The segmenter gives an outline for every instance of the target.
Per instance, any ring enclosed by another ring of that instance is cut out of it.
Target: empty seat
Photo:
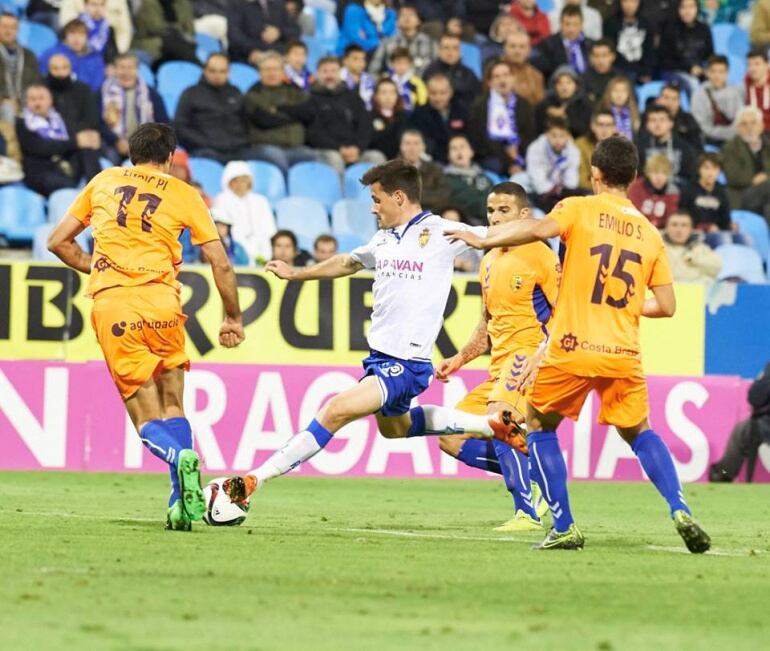
[[[711,26],[712,39],[715,53],[727,56],[731,54],[730,49],[730,40],[736,28],[734,24],[728,23],[717,23]]]
[[[745,76],[747,71],[747,61],[745,56],[736,56],[732,54],[728,58],[729,63],[728,80],[729,84],[741,86],[743,85]]]
[[[246,93],[254,84],[260,80],[259,72],[253,67],[247,64],[236,62],[230,63],[229,79],[230,83],[238,87],[242,93]]]
[[[287,229],[293,232],[297,237],[300,248],[311,250],[315,239],[318,235],[329,233],[330,228],[326,210],[323,204],[311,198],[303,197],[288,197],[278,201],[276,205],[276,222],[279,229]]]
[[[370,209],[371,204],[352,199],[342,199],[334,204],[331,223],[333,234],[338,237],[344,234],[354,234],[366,242],[370,240],[377,231],[376,220]]]
[[[222,164],[217,161],[211,159],[199,157],[190,157],[189,161],[192,179],[200,183],[206,193],[212,197],[212,198],[221,191],[221,179],[224,168]]]
[[[210,55],[220,52],[222,48],[220,42],[215,38],[207,34],[199,33],[195,33],[196,49],[196,56],[203,65],[207,61]]]
[[[716,251],[722,259],[723,265],[717,280],[735,279],[750,283],[762,284],[766,282],[761,259],[758,253],[751,247],[735,244],[729,244],[718,247]]]
[[[47,215],[48,221],[55,224],[63,217],[67,210],[78,195],[79,191],[75,189],[68,188],[64,188],[55,191],[49,196],[48,203],[48,208]]]
[[[283,174],[279,168],[273,164],[265,161],[253,160],[248,162],[254,177],[254,186],[253,191],[266,196],[272,207],[275,206],[276,202],[286,197],[286,183]]]
[[[315,27],[315,32],[312,38],[314,40],[323,46],[324,45],[331,49],[335,47],[339,38],[339,27],[338,22],[334,14],[318,7],[305,7],[303,11],[312,15],[314,19]],[[315,69],[315,66],[310,69]]]
[[[473,71],[477,78],[482,78],[482,56],[480,47],[474,44],[463,42],[461,44],[461,59],[462,63]]]
[[[754,249],[758,252],[762,260],[767,260],[770,253],[770,233],[766,220],[761,216],[753,212],[741,210],[731,211],[731,219],[734,223],[738,224],[740,232],[748,236]]]
[[[152,69],[147,63],[143,62],[139,62],[139,74],[142,79],[149,85],[154,87],[156,84],[156,79],[155,74]]]
[[[338,244],[338,253],[348,253],[360,246],[366,243],[366,241],[356,234],[352,233],[335,234]]]
[[[652,98],[656,98],[659,96],[660,92],[664,85],[664,82],[660,81],[652,81],[639,85],[636,90],[637,94],[637,99],[640,111],[644,111],[648,100]]]
[[[326,210],[330,212],[335,202],[342,198],[341,186],[339,176],[333,168],[321,162],[301,162],[290,167],[288,175],[288,194],[292,197],[306,197],[315,199],[325,206]]]
[[[55,32],[47,26],[42,24],[25,20],[20,20],[17,39],[20,44],[33,52],[38,57],[51,47],[55,46],[58,42],[58,38]]]
[[[364,201],[370,201],[370,189],[362,185],[360,181],[361,177],[374,165],[367,162],[358,162],[346,168],[344,179],[344,194],[345,198],[354,199],[358,199]]]
[[[47,239],[56,224],[48,223],[37,227],[34,232],[32,244],[33,259],[42,261],[61,262],[59,258],[52,253],[47,248]],[[87,227],[74,239],[85,252],[92,252],[92,244],[91,228]]]
[[[46,222],[45,199],[40,195],[21,185],[16,185],[0,188],[0,233],[11,243],[31,243],[34,238],[35,231],[38,227]]]
[[[200,80],[202,68],[194,63],[183,61],[168,61],[159,67],[156,79],[157,90],[164,101],[169,117],[173,119],[180,96],[185,89],[195,84]]]

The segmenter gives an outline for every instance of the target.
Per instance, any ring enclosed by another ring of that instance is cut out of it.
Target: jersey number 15
[[[621,298],[615,298],[611,296],[604,298],[605,284],[607,280],[613,248],[609,243],[595,246],[590,249],[591,256],[600,256],[597,272],[592,294],[591,303],[600,305],[604,302],[611,307],[619,309],[626,307],[628,301],[635,293],[635,278],[624,268],[627,263],[641,264],[642,260],[640,254],[621,248],[617,262],[612,273],[612,277],[622,280],[626,286],[626,290]]]
[[[137,200],[146,203],[140,215],[142,232],[152,232],[151,218],[163,199],[152,193],[143,193],[138,195]],[[118,208],[117,219],[118,225],[122,227],[127,227],[127,212],[128,206],[134,198],[138,190],[136,186],[128,185],[118,187],[114,190],[114,194],[121,194]]]

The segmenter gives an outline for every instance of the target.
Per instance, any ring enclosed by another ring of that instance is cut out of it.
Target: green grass
[[[0,512],[0,650],[281,650],[525,650],[766,649],[770,548],[768,487],[755,485],[688,486],[690,502],[722,555],[694,556],[673,551],[684,548],[651,485],[573,483],[571,500],[588,543],[583,552],[532,552],[529,547],[541,534],[498,534],[490,529],[509,516],[508,496],[497,482],[436,480],[281,479],[260,492],[245,526],[229,529],[197,525],[191,534],[163,531],[165,478],[158,475],[2,473]],[[421,534],[412,538],[385,531]]]

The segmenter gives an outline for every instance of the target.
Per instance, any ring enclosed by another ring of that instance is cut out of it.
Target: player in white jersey
[[[310,267],[294,268],[280,261],[270,261],[265,269],[286,280],[330,279],[350,275],[362,269],[374,269],[373,308],[368,339],[371,354],[363,361],[364,375],[357,385],[331,398],[322,408],[307,428],[294,436],[259,467],[244,476],[227,479],[225,488],[233,501],[242,500],[268,480],[284,474],[320,451],[343,425],[375,413],[380,433],[387,438],[462,433],[503,440],[513,445],[524,445],[514,426],[497,415],[480,416],[438,406],[410,407],[411,401],[428,387],[433,377],[433,367],[430,360],[442,322],[446,301],[450,291],[454,258],[468,248],[461,242],[450,243],[443,235],[444,231],[457,225],[421,209],[421,181],[418,169],[398,159],[368,170],[362,179],[363,184],[371,187],[373,209],[380,229],[368,244]],[[484,237],[487,228],[477,227],[474,231]]]

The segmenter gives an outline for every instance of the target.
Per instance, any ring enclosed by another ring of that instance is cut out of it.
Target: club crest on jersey
[[[423,248],[427,245],[430,240],[431,234],[430,230],[426,227],[421,231],[419,235],[418,240],[419,245]]]
[[[514,275],[512,281],[512,285],[514,290],[520,290],[523,284],[523,280],[522,276],[518,275]]]

